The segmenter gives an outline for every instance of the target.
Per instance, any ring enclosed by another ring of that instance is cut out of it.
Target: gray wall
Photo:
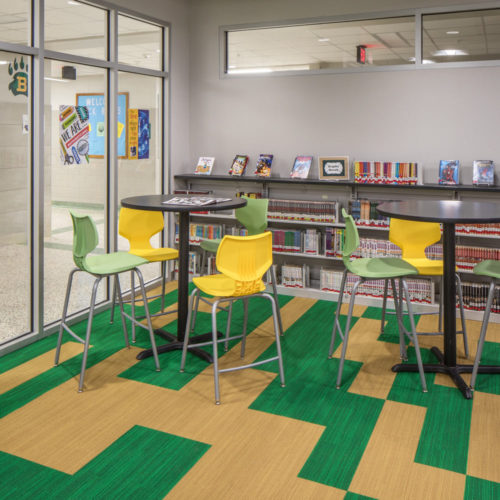
[[[191,173],[198,157],[204,155],[217,157],[213,173],[225,175],[235,154],[249,154],[251,170],[259,153],[275,153],[273,172],[282,176],[288,176],[294,157],[299,154],[326,155],[347,155],[353,160],[415,160],[424,165],[424,182],[436,182],[439,159],[459,159],[462,165],[461,183],[471,183],[472,159],[492,159],[500,166],[497,124],[500,108],[500,67],[407,70],[324,75],[270,76],[252,76],[220,79],[219,74],[219,25],[278,21],[409,8],[435,7],[437,3],[430,1],[378,1],[375,7],[371,1],[277,0],[193,0],[190,5],[190,154],[174,165],[174,173]],[[440,6],[456,5],[461,2],[441,1]],[[317,177],[316,168],[311,177]]]

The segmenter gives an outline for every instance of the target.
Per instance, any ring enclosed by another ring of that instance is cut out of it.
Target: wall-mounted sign
[[[84,106],[88,108],[90,130],[89,131],[89,156],[92,158],[103,158],[105,153],[106,111],[106,104],[104,94],[96,93],[91,94],[76,94],[76,106]],[[117,149],[119,158],[127,158],[127,137],[128,133],[127,124],[128,96],[128,92],[123,92],[118,95],[117,137],[118,137]]]
[[[8,68],[8,72],[12,77],[12,81],[9,83],[8,88],[14,96],[21,95],[28,96],[28,64],[24,63],[23,57],[22,56],[19,63],[17,62],[17,58],[15,58],[13,63],[9,63]]]
[[[365,64],[367,59],[366,56],[366,46],[364,45],[358,45],[357,48],[357,62],[361,64]]]

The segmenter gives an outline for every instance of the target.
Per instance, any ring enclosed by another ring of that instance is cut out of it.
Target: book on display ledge
[[[296,156],[290,175],[291,178],[307,179],[313,158],[312,156]]]
[[[231,167],[229,171],[229,175],[236,176],[241,176],[244,174],[246,166],[248,162],[249,158],[247,155],[236,155],[234,159]]]
[[[210,175],[215,161],[215,157],[200,157],[196,166],[194,174],[205,175]]]
[[[457,185],[459,180],[459,160],[441,160],[439,168],[439,184],[446,185]]]
[[[271,167],[273,159],[273,154],[260,154],[257,162],[256,167],[254,174],[261,177],[270,177]]]
[[[490,186],[494,185],[494,164],[492,160],[473,160],[473,176],[472,181],[473,185],[486,185]]]

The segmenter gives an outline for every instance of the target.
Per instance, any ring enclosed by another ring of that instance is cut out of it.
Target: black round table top
[[[206,205],[185,205],[169,204],[165,202],[173,198],[183,198],[198,197],[195,195],[167,194],[162,195],[147,195],[128,197],[121,200],[121,206],[140,210],[161,211],[181,212],[202,211],[215,211],[232,209],[236,208],[240,208],[246,205],[246,200],[242,198],[233,198],[229,201],[219,202]],[[207,195],[202,197],[214,198],[218,197]]]
[[[378,205],[377,210],[381,215],[408,220],[448,223],[481,223],[500,222],[500,203],[486,201],[438,200],[421,199],[423,200],[415,200],[384,202]]]

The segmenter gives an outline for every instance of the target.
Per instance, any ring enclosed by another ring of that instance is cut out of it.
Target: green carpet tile
[[[384,404],[385,400],[347,392],[363,364],[346,358],[341,388],[337,391],[335,384],[339,358],[327,359],[335,309],[334,302],[317,301],[287,329],[281,340],[285,369],[286,387],[282,389],[277,376],[249,407],[251,409],[322,425],[325,429],[299,473],[299,477],[345,490],[345,500],[370,499],[348,490]],[[119,498],[125,491],[129,498],[131,491],[146,498],[162,498],[209,447],[205,444],[192,441],[136,426],[73,476],[58,472],[4,453],[0,454],[0,469],[13,480],[0,485],[1,497],[32,498],[37,489],[50,498]],[[426,408],[426,414],[415,458],[416,463],[455,472],[466,476],[464,500],[500,499],[500,484],[466,475],[472,409],[472,401],[465,400],[457,389],[435,384],[435,374],[426,374],[429,393],[421,392],[418,373],[398,373],[387,396],[388,400]],[[121,377],[171,389],[178,390],[206,368],[207,364],[192,354],[188,354],[185,374],[179,374],[180,350],[161,356],[162,372],[155,372],[152,357],[139,361],[122,373]],[[81,358],[80,354],[55,367],[48,366],[45,372],[0,396],[0,416],[6,415],[79,373]],[[110,325],[108,311],[95,316],[92,341],[93,347],[89,352],[88,367],[92,366],[123,348],[124,342],[120,320]],[[56,334],[3,357],[0,372],[6,371],[56,347]],[[248,332],[252,331],[272,316],[268,303],[260,299],[250,301]],[[399,340],[395,315],[387,315],[383,334],[378,335],[378,341],[397,344]],[[500,395],[500,377],[479,375],[476,390],[496,395]],[[500,357],[500,343],[486,342],[482,362],[486,364],[497,364]],[[243,305],[236,303],[233,310],[232,334],[241,329],[243,317]],[[209,332],[211,327],[210,313],[198,313],[196,333]],[[137,347],[149,348],[149,336],[145,330],[137,329]],[[367,307],[362,316],[377,321],[382,316],[379,308]],[[421,349],[423,362],[436,362],[429,349]],[[277,363],[273,362],[257,368],[278,374]],[[225,331],[227,313],[219,312],[219,331]],[[258,359],[271,356],[277,351],[274,342]],[[415,362],[415,350],[411,345],[408,349],[409,362]],[[167,305],[174,303],[177,295],[176,291],[167,295]],[[280,307],[285,306],[293,297],[279,296]],[[82,335],[87,325],[85,320],[74,327]],[[165,327],[169,332],[176,332],[177,322],[173,321]],[[161,302],[157,300],[150,305],[153,312],[158,311]],[[340,315],[341,327],[345,328],[346,316]],[[105,469],[106,482],[102,484],[100,479]],[[335,349],[340,345],[341,339],[337,334]],[[223,345],[219,344],[219,353],[223,355]],[[352,327],[359,318],[353,317]],[[437,338],[436,346],[443,341]]]
[[[473,400],[466,400],[456,388],[434,385],[427,395],[429,400],[427,411],[415,459],[416,462],[466,474],[470,424]]]
[[[464,496],[464,500],[496,500],[500,498],[500,483],[497,483],[477,478],[471,476],[467,476]]]
[[[0,467],[3,477],[8,479],[0,482],[0,498],[26,499],[39,498],[68,499],[116,499],[125,498],[162,499],[206,452],[210,446],[206,444],[139,426],[134,426],[94,459],[72,476],[8,454],[0,452]]]
[[[363,495],[362,495],[350,492],[347,492],[344,498],[344,500],[377,500]]]

